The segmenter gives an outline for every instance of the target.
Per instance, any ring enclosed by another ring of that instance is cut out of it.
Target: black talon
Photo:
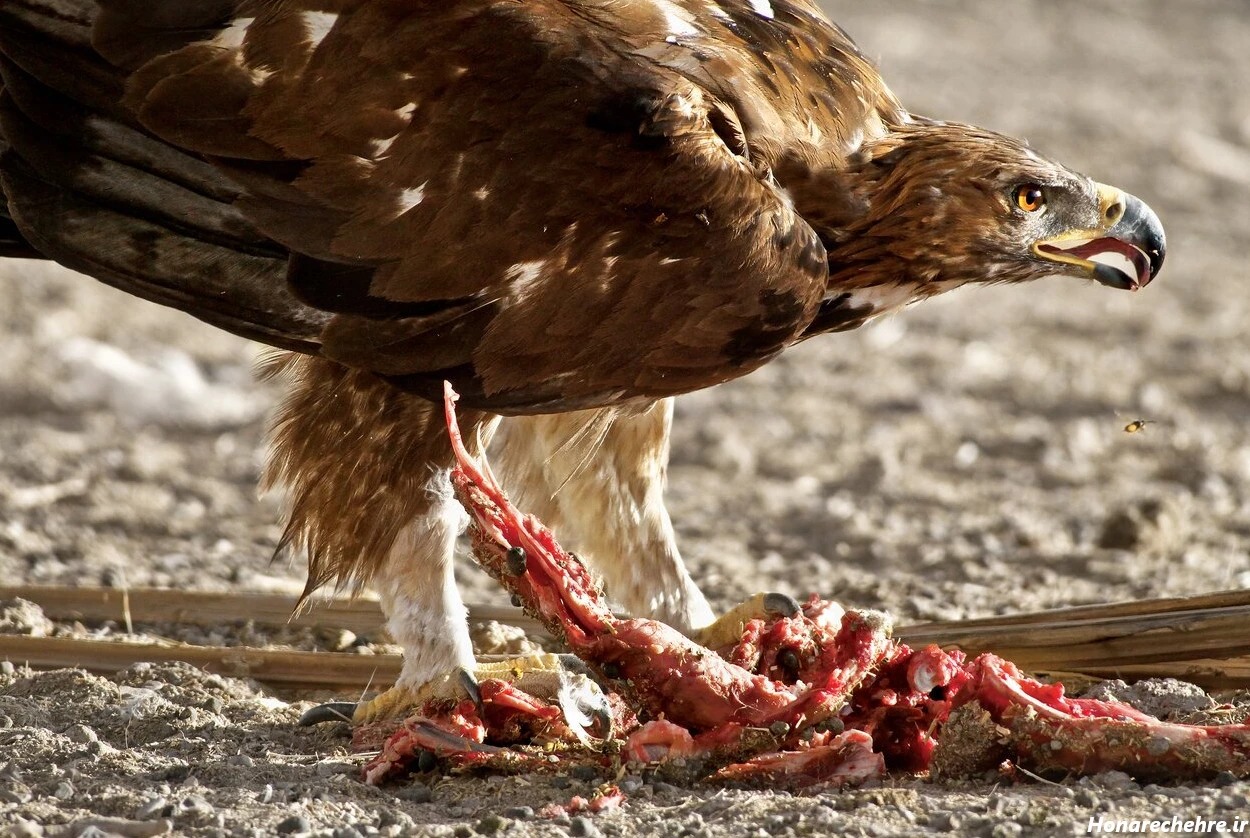
[[[427,773],[433,771],[437,766],[437,758],[433,753],[427,750],[421,750],[417,759],[417,770],[422,773]]]
[[[457,674],[460,684],[465,691],[468,697],[474,704],[480,716],[483,707],[483,701],[478,683],[474,675],[466,669],[460,668]]]
[[[588,712],[595,721],[595,731],[601,740],[605,742],[611,740],[613,736],[614,726],[613,716],[610,708],[604,705],[600,705],[589,709]]]
[[[557,659],[561,669],[568,673],[582,675],[594,679],[594,675],[593,671],[582,659],[571,653],[559,653]]]
[[[526,572],[527,566],[527,557],[524,548],[517,546],[513,546],[508,549],[505,555],[506,562],[509,573],[513,576],[521,576]]]
[[[353,702],[330,702],[312,708],[305,712],[298,721],[298,726],[310,726],[331,721],[337,721],[352,722],[354,714],[357,708],[357,704]]]
[[[763,606],[768,615],[790,618],[798,615],[801,610],[801,605],[797,600],[785,594],[777,592],[765,593],[763,600]]]
[[[594,747],[587,733],[602,742],[607,742],[612,739],[614,727],[612,709],[606,697],[597,688],[592,691],[580,689],[569,676],[577,674],[563,669],[560,676],[561,684],[557,694],[557,702],[563,711],[566,723],[577,737],[586,746]]]
[[[510,601],[513,606],[519,608],[523,607],[524,603],[521,597],[517,594],[514,593],[510,595]]]
[[[605,697],[598,696],[599,700],[584,700],[584,696],[578,696],[577,706],[580,711],[592,720],[594,734],[599,739],[606,742],[612,738],[613,730],[613,715]]]

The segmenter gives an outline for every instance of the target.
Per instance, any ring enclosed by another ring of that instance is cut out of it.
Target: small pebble
[[[636,776],[631,775],[627,775],[620,780],[617,784],[621,791],[628,795],[636,793],[642,787],[643,783],[642,779]]]
[[[491,835],[503,831],[509,824],[508,819],[497,814],[489,814],[482,818],[475,827],[477,832],[484,835]]]
[[[553,787],[559,789],[566,789],[570,786],[571,782],[570,778],[566,775],[560,774],[551,777],[550,782]]]
[[[982,831],[988,832],[995,822],[989,818],[978,815],[974,815],[967,818],[964,825],[967,832],[979,834]]]
[[[193,795],[181,799],[178,804],[178,813],[186,815],[195,815],[199,816],[212,814],[215,810],[214,806],[202,797]]]
[[[1089,808],[1096,808],[1100,802],[1100,798],[1091,790],[1087,788],[1083,788],[1075,791],[1073,798],[1074,802],[1081,806]]]
[[[138,820],[148,820],[160,817],[168,805],[166,798],[158,796],[149,799],[136,810],[135,817]]]
[[[1023,827],[1018,823],[1006,821],[994,825],[989,832],[990,838],[1019,838],[1023,832]]]
[[[25,820],[20,818],[11,826],[10,826],[5,834],[7,838],[39,838],[44,835],[44,830],[42,825],[36,822]]]
[[[289,834],[310,832],[312,828],[311,822],[305,817],[301,815],[291,815],[280,822],[276,827],[276,831],[281,834]]]
[[[14,725],[13,720],[8,716],[0,713],[0,729],[6,730],[11,729]]]
[[[534,817],[535,812],[533,808],[529,806],[517,806],[505,809],[502,813],[504,817],[515,820],[528,820]]]
[[[344,826],[335,829],[332,833],[332,838],[364,838],[361,832],[357,829],[351,826]]]
[[[414,803],[420,804],[429,803],[433,798],[432,792],[425,784],[418,782],[414,782],[410,786],[396,791],[396,797]]]
[[[78,744],[86,744],[98,741],[98,737],[92,729],[82,724],[76,724],[68,728],[65,732],[66,737],[71,741]]]
[[[255,763],[253,759],[249,756],[244,754],[237,754],[227,758],[226,762],[230,765],[244,767],[253,767]]]
[[[471,838],[474,834],[473,828],[466,824],[461,824],[454,827],[453,834],[456,838]]]
[[[53,796],[60,800],[66,801],[74,797],[75,791],[74,787],[69,781],[61,781],[53,792]]]
[[[191,776],[192,768],[189,764],[182,764],[168,767],[162,771],[162,779],[174,783],[181,783]]]
[[[1220,794],[1216,801],[1216,806],[1221,809],[1228,810],[1239,810],[1246,809],[1250,802],[1245,794],[1230,793]]]
[[[589,781],[597,779],[599,775],[598,771],[594,767],[586,765],[577,765],[570,769],[570,774],[573,778],[578,780]]]
[[[582,816],[571,817],[568,827],[569,834],[578,838],[602,838],[603,834],[596,824],[589,818]]]
[[[391,827],[399,827],[401,831],[410,830],[415,829],[415,823],[411,817],[404,812],[395,809],[385,808],[379,811],[378,826],[383,829]]]
[[[1215,787],[1225,787],[1239,782],[1237,775],[1229,771],[1220,771],[1213,779],[1211,784]]]
[[[15,673],[15,665],[10,661],[6,660],[4,661],[0,661],[0,675],[7,676],[13,676]]]
[[[270,784],[266,784],[262,790],[257,794],[258,801],[262,803],[267,803],[271,802],[274,796],[274,787]]]
[[[1134,788],[1138,786],[1127,773],[1116,770],[1111,770],[1098,773],[1089,778],[1092,783],[1105,789],[1122,791]]]

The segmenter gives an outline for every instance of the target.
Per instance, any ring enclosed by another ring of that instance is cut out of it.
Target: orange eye
[[[1016,187],[1014,194],[1014,199],[1017,206],[1023,211],[1032,213],[1041,209],[1045,203],[1045,195],[1042,188],[1036,184],[1026,184]]]

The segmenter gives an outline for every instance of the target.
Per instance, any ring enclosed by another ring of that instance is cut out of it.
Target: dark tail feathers
[[[121,109],[124,73],[104,60],[91,45],[97,6],[90,0],[2,0],[0,7],[0,181],[7,203],[7,216],[0,206],[0,256],[27,258],[45,256],[135,295],[179,309],[236,334],[282,348],[316,354],[326,315],[299,302],[286,287],[287,250],[256,231],[232,206],[240,190],[211,165],[152,137]]]

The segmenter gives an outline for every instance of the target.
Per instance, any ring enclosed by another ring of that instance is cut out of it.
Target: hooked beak
[[[1105,286],[1134,291],[1148,284],[1158,273],[1163,263],[1166,249],[1165,235],[1159,219],[1147,205],[1135,197],[1112,187],[1097,184],[1102,223],[1094,228],[1073,230],[1033,244],[1033,252],[1038,258],[1073,266]]]

